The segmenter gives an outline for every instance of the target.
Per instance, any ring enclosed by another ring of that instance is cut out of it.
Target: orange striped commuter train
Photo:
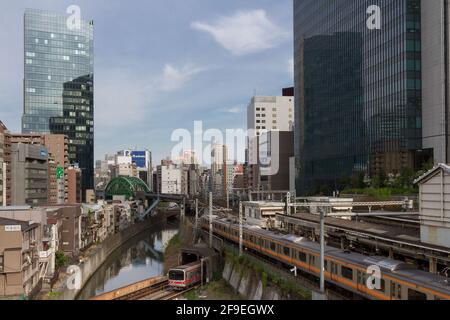
[[[325,276],[327,282],[351,292],[369,299],[384,300],[450,300],[450,279],[446,277],[437,275],[417,269],[413,266],[400,261],[379,257],[367,256],[356,253],[345,252],[337,248],[326,246],[325,251]],[[300,270],[317,278],[320,274],[320,244],[291,235],[284,235],[262,229],[256,226],[243,225],[243,245],[248,249],[289,266],[295,266]],[[239,243],[239,225],[229,220],[213,216],[213,233],[233,243]],[[366,283],[368,275],[367,271],[370,266],[377,266],[381,271],[381,279],[379,289],[369,289]],[[201,223],[203,230],[209,230],[209,217],[203,216]]]

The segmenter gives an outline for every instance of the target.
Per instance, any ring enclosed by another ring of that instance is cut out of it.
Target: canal
[[[107,258],[105,262],[88,281],[85,286],[80,292],[77,299],[80,300],[85,300],[97,295],[114,290],[127,285],[156,276],[164,275],[164,250],[169,241],[178,233],[178,225],[171,225],[167,224],[158,229],[151,229],[126,242],[123,246],[114,252]]]

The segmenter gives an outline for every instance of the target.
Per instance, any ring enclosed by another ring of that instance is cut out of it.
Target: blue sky
[[[83,19],[93,19],[95,31],[95,158],[101,159],[105,153],[112,153],[125,148],[147,148],[153,151],[155,164],[170,154],[175,143],[170,140],[172,131],[179,128],[193,129],[193,121],[202,120],[204,129],[246,128],[246,107],[252,95],[280,95],[282,88],[293,84],[292,67],[293,44],[292,35],[292,0],[124,0],[88,0],[84,1],[44,0],[2,1],[0,8],[0,89],[0,118],[11,131],[20,131],[20,122],[23,106],[22,88],[23,70],[23,13],[25,8],[36,8],[65,13],[67,7],[74,4],[80,6]]]

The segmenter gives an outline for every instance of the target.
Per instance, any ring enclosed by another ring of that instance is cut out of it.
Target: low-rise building
[[[46,210],[48,219],[58,226],[58,235],[59,233],[57,251],[64,252],[67,256],[74,257],[79,253],[80,248],[82,230],[81,229],[81,205],[75,204],[73,205],[49,206],[43,208]]]
[[[284,213],[285,209],[285,204],[282,202],[258,201],[248,201],[243,203],[244,216],[247,223],[259,226],[262,228],[270,229],[279,227],[279,223],[276,217],[276,213]]]
[[[419,200],[420,220],[421,242],[443,247],[450,248],[450,166],[445,164],[439,164],[414,182],[419,185]]]
[[[39,290],[40,283],[39,272],[39,252],[42,246],[42,231],[40,223],[31,223],[27,221],[23,221],[3,218],[0,218],[0,296],[19,296],[23,295],[27,296],[32,295]]]

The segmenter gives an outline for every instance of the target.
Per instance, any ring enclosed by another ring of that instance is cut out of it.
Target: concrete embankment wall
[[[223,278],[242,298],[250,300],[296,300],[300,299],[307,300],[311,300],[311,291],[286,279],[274,275],[274,271],[260,262],[257,266],[250,263],[243,263],[237,259],[233,259],[227,258],[225,264],[222,275]]]
[[[141,223],[136,224],[125,230],[119,233],[112,235],[96,247],[90,255],[83,262],[78,265],[81,271],[81,288],[83,288],[92,276],[102,265],[109,256],[126,242],[139,234],[156,226],[165,223],[165,214],[159,214]],[[66,281],[64,281],[63,285],[57,290],[60,294],[57,299],[64,300],[74,300],[81,290],[73,289],[68,289]]]

